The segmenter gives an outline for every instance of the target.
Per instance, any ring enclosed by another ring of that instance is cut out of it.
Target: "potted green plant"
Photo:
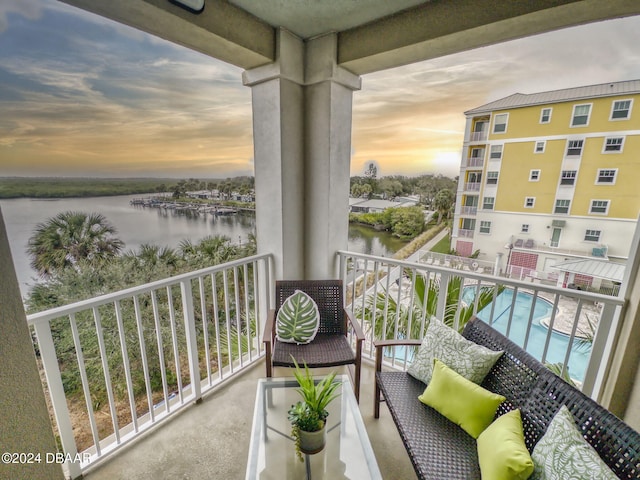
[[[314,454],[319,452],[324,448],[326,440],[326,419],[329,414],[325,407],[340,394],[336,391],[341,383],[335,380],[335,371],[316,383],[306,363],[303,371],[294,359],[295,370],[294,374],[299,386],[297,391],[303,399],[292,406],[288,413],[288,418],[292,425],[292,435],[295,441],[297,455],[302,461],[302,453],[309,454]]]

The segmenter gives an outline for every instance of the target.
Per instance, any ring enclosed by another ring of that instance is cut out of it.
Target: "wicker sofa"
[[[508,398],[498,409],[497,417],[515,408],[521,409],[527,447],[530,452],[545,432],[549,423],[562,404],[568,407],[584,437],[616,475],[622,479],[640,479],[640,434],[605,409],[554,374],[522,349],[479,319],[473,318],[463,330],[463,337],[492,349],[505,351],[481,385]],[[404,372],[381,370],[383,348],[400,345],[419,345],[421,341],[411,340],[376,341],[376,385],[374,415],[378,419],[381,400],[386,402],[418,477],[422,479],[456,479],[467,480],[480,478],[476,441],[463,430],[431,408],[421,403],[417,398],[425,388],[425,384]]]

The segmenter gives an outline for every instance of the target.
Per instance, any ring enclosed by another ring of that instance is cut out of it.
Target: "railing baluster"
[[[440,272],[438,300],[437,301],[436,316],[440,321],[444,321],[445,317],[446,299],[448,294],[449,286],[450,279],[452,278],[448,272]]]
[[[142,316],[138,297],[136,294],[133,298],[134,302],[134,308],[138,332],[138,336],[143,366],[143,371],[145,382],[145,386],[149,411],[150,422],[154,424],[155,418],[154,413],[152,394],[148,361],[144,336],[144,328],[142,324]]]
[[[533,322],[534,312],[535,314],[535,308],[537,304],[538,295],[538,291],[539,290],[535,289],[532,296],[532,307],[530,310],[529,316],[526,329],[525,336],[523,343],[523,349],[527,350],[529,338]]]
[[[184,403],[184,393],[182,381],[182,373],[178,340],[177,333],[175,310],[173,303],[172,289],[170,285],[166,287],[167,297],[167,301],[169,313],[169,318],[171,326],[172,344],[176,371],[177,385],[180,405]]]
[[[560,301],[560,295],[556,293],[554,301],[553,308],[547,331],[543,352],[540,361],[545,364],[552,333],[558,309],[559,299]]]
[[[253,354],[251,328],[251,324],[249,312],[250,312],[249,298],[248,275],[248,268],[247,264],[243,264],[243,286],[245,306],[245,321],[247,332],[246,336],[247,340],[248,359],[251,364],[253,358]]]
[[[153,313],[156,331],[158,354],[159,362],[161,371],[161,375],[163,394],[165,405],[165,410],[168,414],[170,411],[170,405],[167,380],[162,334],[158,304],[155,290],[151,290],[151,294]]]
[[[195,402],[201,401],[201,380],[199,368],[197,340],[195,325],[192,288],[191,283],[191,278],[180,281],[182,301],[182,307],[184,319],[187,345],[187,352],[188,356],[192,395]]]
[[[72,334],[76,351],[76,356],[78,361],[78,365],[88,417],[96,451],[98,458],[101,454],[100,440],[93,410],[92,398],[88,379],[86,371],[85,362],[76,321],[75,314],[71,313],[69,317]]]
[[[608,369],[608,362],[602,362],[602,358],[609,359],[615,337],[609,333],[615,331],[616,310],[620,308],[610,304],[604,304],[602,309],[591,347],[591,353],[588,365],[586,371],[582,389],[585,394],[591,396],[594,400],[598,401],[600,396],[603,380],[604,382],[605,373]]]
[[[262,313],[261,306],[262,297],[261,296],[261,290],[258,283],[259,277],[260,264],[258,261],[254,261],[252,270],[253,278],[253,294],[255,327],[256,335],[255,341],[256,345],[256,354],[258,357],[262,355],[262,347],[261,336],[262,331],[260,318]]]
[[[370,347],[370,354],[373,358],[373,346],[377,323],[378,321],[378,293],[379,277],[379,273],[380,261],[375,261],[374,274],[373,294],[372,311],[372,318],[371,323],[372,323]],[[363,291],[363,296],[366,295],[366,291]],[[363,322],[364,320],[364,311],[363,313]]]
[[[220,333],[220,327],[218,309],[218,293],[216,283],[216,274],[212,272],[211,277],[212,283],[212,287],[214,319],[216,335],[217,362],[218,364],[218,377],[221,381],[223,375],[222,368],[223,361],[222,358],[222,353]]]
[[[510,339],[510,332],[516,304],[516,300],[518,296],[518,286],[514,287],[513,292],[507,325],[505,336]]]
[[[199,277],[198,280],[199,289],[202,320],[205,353],[205,357],[207,374],[207,378],[209,386],[212,386],[212,381],[210,351],[209,341],[208,324],[206,309],[206,298],[203,277]]]
[[[569,340],[567,344],[567,347],[564,360],[561,371],[561,376],[565,374],[571,353],[575,336],[579,322],[580,315],[582,310],[583,300],[579,298],[574,317]]]
[[[111,379],[104,339],[103,331],[101,323],[101,317],[97,307],[92,308],[95,323],[99,349],[107,394],[112,423],[114,430],[114,436],[118,445],[120,442],[120,433],[117,415],[117,410],[114,397]]]
[[[236,329],[239,365],[241,369],[243,365],[242,333],[242,327],[240,317],[240,303],[239,290],[238,271],[238,267],[234,267],[233,271],[234,293],[235,305]]]
[[[229,369],[230,373],[234,372],[233,358],[232,353],[231,323],[230,312],[229,296],[228,281],[228,271],[224,269],[223,274],[223,291],[225,306],[226,333],[227,335],[227,350]]]
[[[130,409],[134,432],[138,433],[138,420],[132,378],[125,333],[120,301],[116,300],[114,303],[114,307],[115,311],[122,356],[123,360],[123,367],[125,372],[125,376]]]
[[[399,332],[399,325],[401,321],[402,294],[403,267],[399,268],[397,283],[398,285],[398,292],[396,302],[396,316],[394,330],[394,334],[393,338],[399,338],[398,334]]]

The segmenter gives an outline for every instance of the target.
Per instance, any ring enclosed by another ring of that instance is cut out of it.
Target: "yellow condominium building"
[[[515,94],[465,112],[467,118],[451,244],[461,256],[470,256],[479,249],[479,259],[494,261],[497,270],[524,277],[551,280],[569,287],[573,285],[598,288],[605,283],[616,285],[621,279],[640,208],[640,79],[530,94]]]

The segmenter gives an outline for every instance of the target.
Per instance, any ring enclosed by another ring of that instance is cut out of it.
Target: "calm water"
[[[130,206],[130,200],[141,195],[131,196],[99,197],[75,199],[17,199],[0,201],[0,205],[6,226],[15,267],[23,296],[27,293],[28,285],[34,283],[35,272],[31,269],[26,251],[27,242],[37,224],[45,221],[61,212],[73,210],[77,211],[101,213],[116,227],[118,238],[125,242],[125,250],[134,250],[146,243],[176,248],[181,241],[187,238],[197,241],[209,235],[226,235],[234,242],[246,242],[249,233],[255,232],[255,218],[253,214],[242,214],[220,217],[209,215],[189,216],[178,214],[172,211]],[[352,251],[383,256],[390,256],[405,244],[386,233],[374,231],[365,227],[351,226],[349,230],[348,248]]]

